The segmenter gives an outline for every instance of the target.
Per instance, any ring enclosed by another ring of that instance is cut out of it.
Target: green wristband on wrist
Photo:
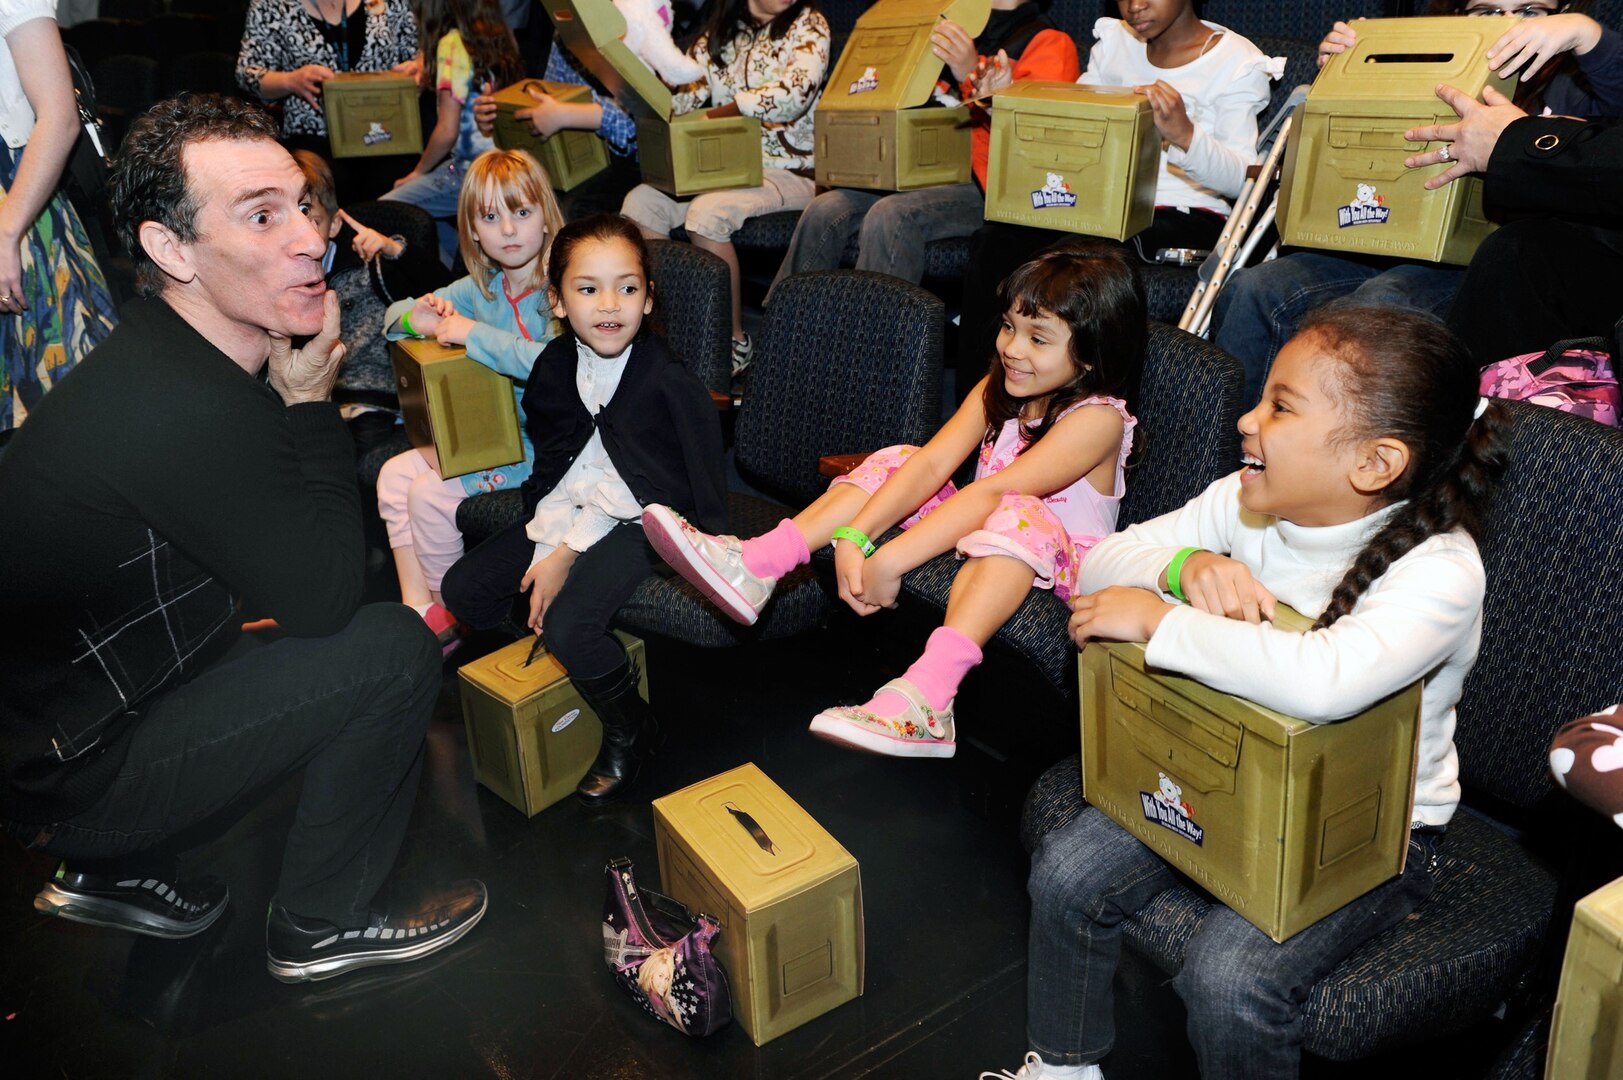
[[[1169,592],[1181,603],[1188,603],[1188,599],[1182,590],[1180,578],[1182,567],[1189,557],[1202,549],[1195,547],[1187,547],[1178,551],[1167,566],[1166,573]]]
[[[833,529],[830,540],[838,540],[843,539],[855,544],[862,553],[865,559],[870,557],[877,551],[876,547],[868,536],[860,531],[849,526],[844,526]]]
[[[415,338],[420,336],[414,331],[409,322],[409,312],[404,312],[400,318],[401,327],[407,335]]]

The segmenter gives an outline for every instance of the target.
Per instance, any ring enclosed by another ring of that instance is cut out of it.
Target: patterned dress
[[[344,64],[339,46],[326,38],[322,22],[305,10],[300,0],[253,0],[248,10],[237,66],[237,80],[244,89],[261,97],[261,81],[268,72],[290,72],[308,64],[322,64],[336,71],[379,72],[413,59],[418,53],[418,25],[407,0],[365,0],[350,19],[365,18],[364,46]],[[326,135],[325,115],[294,94],[283,99],[283,135]]]
[[[78,215],[61,193],[52,197],[20,244],[25,311],[0,317],[0,431],[21,423],[28,410],[89,351],[111,333],[115,322],[113,301]],[[0,142],[0,188],[10,190],[23,153]]]

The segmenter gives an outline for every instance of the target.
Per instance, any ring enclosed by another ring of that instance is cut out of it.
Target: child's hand
[[[441,346],[464,345],[475,324],[474,320],[453,312],[440,318],[434,333],[435,339]]]
[[[566,545],[560,545],[550,553],[533,563],[521,579],[520,590],[530,592],[529,614],[526,625],[540,635],[545,612],[561,589],[578,554]]]
[[[869,615],[881,609],[876,605],[864,599],[866,562],[860,549],[850,541],[836,541],[834,545],[835,551],[836,575],[839,597],[859,615]]]
[[[939,20],[931,34],[931,45],[933,54],[950,68],[955,82],[962,83],[975,68],[979,58],[973,38],[964,28],[949,20]]]
[[[392,189],[398,189],[423,175],[420,171],[415,169],[392,182]]]
[[[1254,578],[1249,568],[1242,562],[1207,551],[1197,551],[1187,558],[1180,571],[1180,585],[1191,606],[1205,612],[1254,623],[1273,618],[1277,602],[1272,593]],[[1161,584],[1166,589],[1165,572]]]
[[[423,59],[419,56],[396,64],[390,69],[395,73],[411,77],[420,89],[424,84],[424,77],[425,71]]]
[[[1353,46],[1356,41],[1356,32],[1347,22],[1337,21],[1318,47],[1317,54],[1317,66],[1322,69],[1332,56],[1340,54]]]
[[[1602,25],[1584,14],[1567,13],[1522,20],[1498,40],[1486,54],[1491,69],[1501,78],[1508,78],[1526,65],[1520,72],[1521,79],[1531,78],[1547,63],[1563,52],[1571,51],[1577,55],[1586,55],[1600,42]]]
[[[536,134],[544,138],[549,138],[565,128],[568,110],[556,98],[530,85],[526,90],[537,102],[535,106],[515,113],[515,119],[522,121],[527,120]]]
[[[967,80],[971,98],[983,98],[1012,84],[1014,80],[1012,70],[1012,64],[1005,51],[1000,49],[995,57],[982,59]]]
[[[411,324],[413,333],[420,337],[435,336],[441,319],[456,312],[449,299],[430,294],[417,298],[407,316]]]
[[[473,110],[473,117],[480,134],[488,138],[493,136],[494,122],[498,111],[497,104],[490,91],[490,84],[486,83],[481,94],[475,98]]]
[[[1148,589],[1114,586],[1095,593],[1072,598],[1073,613],[1068,623],[1068,634],[1079,649],[1090,639],[1121,641],[1148,642],[1161,621],[1174,608]]]
[[[890,555],[891,548],[887,546],[881,548],[864,563],[862,601],[877,608],[897,608],[903,572],[893,565]]]
[[[338,217],[356,233],[352,244],[354,251],[364,261],[369,262],[380,253],[392,258],[397,258],[403,253],[403,246],[398,242],[358,222],[340,208],[337,213]]]
[[[1154,83],[1135,87],[1135,92],[1143,94],[1149,99],[1156,127],[1161,136],[1180,150],[1187,150],[1193,138],[1194,126],[1189,117],[1181,95],[1177,90],[1163,80],[1158,80]]]

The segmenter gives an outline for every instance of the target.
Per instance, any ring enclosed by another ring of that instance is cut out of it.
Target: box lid
[[[323,81],[323,85],[333,84],[343,89],[396,89],[408,91],[414,99],[418,95],[418,85],[413,77],[391,71],[361,72],[353,71],[337,72]]]
[[[740,911],[754,911],[801,892],[857,865],[855,860],[820,824],[751,762],[653,801],[656,818],[693,850]]]
[[[915,107],[927,102],[944,66],[930,49],[930,37],[936,23],[943,19],[957,23],[972,36],[980,35],[990,17],[990,0],[878,0],[859,18],[826,84],[818,109],[856,109],[881,111]]]
[[[524,637],[503,648],[463,665],[458,672],[461,678],[512,704],[516,704],[567,677],[567,672],[554,656],[543,648],[537,651],[532,663],[530,657],[535,638]]]
[[[582,99],[590,94],[590,88],[578,85],[552,82],[536,78],[525,78],[494,93],[491,97],[498,105],[519,109],[530,109],[536,105],[536,99],[529,93],[530,87],[560,100]]]
[[[1330,58],[1313,83],[1308,100],[1358,101],[1415,98],[1434,102],[1440,115],[1454,116],[1451,109],[1434,95],[1437,84],[1445,82],[1480,100],[1482,89],[1490,85],[1511,97],[1516,81],[1495,77],[1485,61],[1486,51],[1504,34],[1522,22],[1517,16],[1477,17],[1442,16],[1358,20],[1357,41],[1352,48]]]
[[[466,350],[464,346],[450,346],[442,345],[432,338],[419,338],[409,337],[392,341],[391,347],[403,353],[418,365],[466,357]]]
[[[1019,111],[1045,111],[1053,105],[1078,103],[1103,109],[1118,109],[1135,114],[1150,109],[1148,97],[1134,93],[1133,88],[1082,84],[1060,81],[1021,81],[999,91],[993,96],[993,108],[1007,108]]]
[[[1597,935],[1610,942],[1615,949],[1623,949],[1623,878],[1619,878],[1581,899],[1576,906],[1575,920],[1582,923]]]
[[[610,0],[547,0],[546,8],[565,46],[615,98],[620,107],[633,116],[669,120],[673,110],[672,92],[648,66],[627,47],[622,39],[627,31],[624,17]]]
[[[1112,654],[1110,692],[1136,713],[1171,709],[1191,732],[1206,734],[1197,740],[1221,764],[1234,765],[1238,751],[1240,730],[1282,747],[1291,737],[1321,725],[1293,717],[1255,702],[1208,687],[1193,678],[1146,666],[1144,643],[1094,642],[1086,647],[1104,649]],[[1307,632],[1315,621],[1280,603],[1271,624],[1275,632]],[[1383,699],[1370,708],[1388,705],[1418,715],[1421,686],[1418,682]],[[1153,686],[1144,671],[1154,674]]]

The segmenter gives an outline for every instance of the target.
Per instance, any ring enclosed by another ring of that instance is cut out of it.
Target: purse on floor
[[[607,886],[602,927],[605,959],[619,983],[652,1015],[687,1035],[709,1035],[731,1020],[730,985],[726,974],[712,950],[712,943],[721,930],[719,922],[707,915],[692,916],[677,900],[637,887],[631,861],[622,857],[606,864]]]

